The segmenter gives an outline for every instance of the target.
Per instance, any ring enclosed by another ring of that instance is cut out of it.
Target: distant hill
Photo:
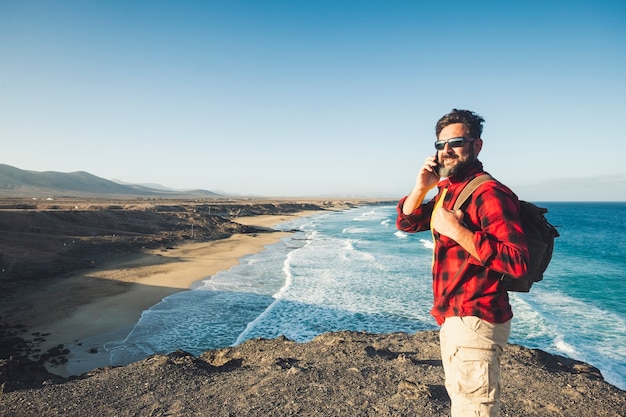
[[[210,191],[202,190],[195,190],[181,191],[162,188],[157,189],[139,185],[123,184],[101,178],[84,171],[65,173],[50,171],[39,172],[19,169],[5,164],[0,164],[0,197],[31,197],[35,198],[50,197],[126,197],[191,198],[207,198],[220,197],[221,195]]]

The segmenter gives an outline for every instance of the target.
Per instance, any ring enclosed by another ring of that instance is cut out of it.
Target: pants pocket
[[[470,348],[459,348],[455,356],[454,362],[456,363],[458,382],[458,392],[469,399],[476,400],[480,402],[489,402],[493,401],[499,397],[500,386],[499,367],[497,358],[497,354],[494,350]]]

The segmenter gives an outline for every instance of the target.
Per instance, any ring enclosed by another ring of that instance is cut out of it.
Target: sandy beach
[[[24,293],[19,298],[31,307],[21,315],[21,322],[28,327],[31,341],[36,344],[42,353],[61,345],[71,352],[64,354],[67,363],[45,363],[50,372],[66,377],[80,374],[109,365],[109,354],[105,347],[107,343],[123,340],[140,318],[141,313],[171,294],[191,289],[197,283],[219,272],[235,266],[243,256],[260,252],[266,246],[277,242],[289,233],[276,231],[256,234],[235,234],[225,239],[206,242],[186,243],[166,249],[156,249],[115,259],[96,268],[77,272],[47,287],[45,292],[31,292],[30,299]],[[297,216],[310,215],[315,211],[303,211],[296,214],[251,216],[236,218],[239,224],[268,228]]]

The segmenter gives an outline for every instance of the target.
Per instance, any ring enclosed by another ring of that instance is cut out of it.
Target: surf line
[[[312,242],[309,239],[306,244],[301,248],[296,249],[290,252],[285,259],[282,270],[286,277],[284,285],[273,295],[274,301],[258,316],[252,321],[248,323],[246,327],[231,346],[235,346],[240,344],[247,340],[248,336],[256,326],[259,323],[266,317],[267,317],[280,301],[285,297],[286,293],[293,283],[293,276],[290,265],[294,255],[296,252],[305,248]]]

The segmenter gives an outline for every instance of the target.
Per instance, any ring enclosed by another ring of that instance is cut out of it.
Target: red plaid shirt
[[[500,281],[503,272],[518,278],[527,272],[528,254],[526,240],[521,227],[519,213],[519,202],[516,195],[508,188],[497,181],[487,181],[476,190],[464,205],[464,220],[466,227],[474,232],[474,243],[480,259],[476,259],[452,239],[434,232],[435,244],[434,248],[433,279],[434,306],[431,311],[438,324],[442,324],[446,317],[457,316],[476,316],[493,323],[502,323],[510,320],[513,316],[507,292]],[[484,173],[481,162],[477,161],[474,169],[461,181],[452,178],[443,180],[438,184],[439,192],[431,201],[423,204],[408,215],[403,214],[402,207],[406,197],[400,200],[398,207],[397,228],[406,232],[416,232],[429,230],[432,211],[436,202],[444,188],[448,188],[442,207],[452,211],[454,203],[464,186],[473,178]]]

